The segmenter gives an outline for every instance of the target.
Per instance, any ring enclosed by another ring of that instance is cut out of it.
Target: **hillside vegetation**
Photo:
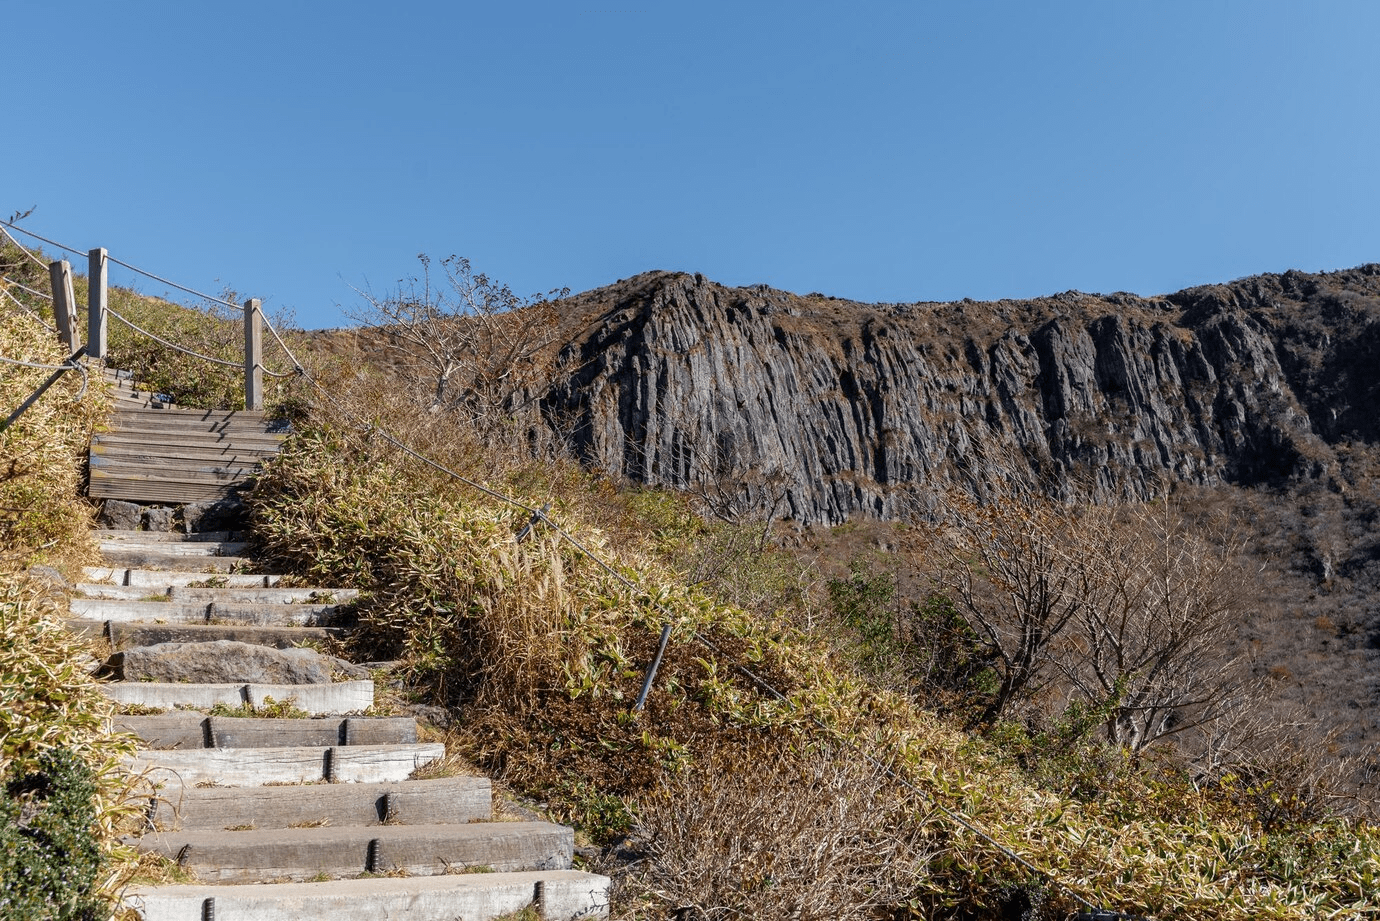
[[[109,913],[110,901],[129,867],[130,852],[118,846],[116,832],[129,811],[124,803],[125,781],[116,769],[120,757],[132,749],[132,741],[110,734],[111,707],[91,676],[88,649],[64,629],[65,597],[49,579],[31,573],[35,565],[70,574],[97,557],[91,535],[92,509],[80,496],[86,447],[92,430],[103,418],[108,404],[99,385],[88,386],[72,371],[0,435],[0,774],[7,792],[0,811],[0,918],[14,921],[53,918],[96,918]],[[6,298],[0,324],[0,406],[7,417],[49,377],[50,369],[14,364],[57,365],[66,359],[55,337],[39,321],[53,319],[42,304],[31,302],[31,315]],[[0,275],[36,287],[40,272],[12,247],[0,247]],[[24,294],[0,280],[7,294]]]
[[[865,559],[830,579],[781,540],[784,529],[717,496],[635,488],[573,464],[521,412],[526,381],[505,390],[507,412],[457,417],[435,405],[435,388],[410,389],[344,350],[318,361],[301,352],[318,386],[283,393],[299,433],[260,478],[250,500],[254,538],[266,564],[365,592],[350,653],[363,661],[395,660],[411,699],[446,709],[452,736],[474,762],[578,828],[619,883],[616,917],[662,917],[688,906],[707,918],[1056,918],[1091,905],[1167,919],[1352,918],[1380,914],[1380,829],[1338,808],[1327,786],[1286,758],[1224,757],[1208,765],[1165,743],[1136,749],[1107,734],[1134,676],[1118,680],[1102,699],[1068,704],[1035,689],[992,707],[1003,681],[1000,655],[965,605],[962,583],[940,579],[908,591]],[[897,548],[935,559],[951,550],[970,564],[982,550],[956,541],[964,522],[978,521],[1016,546],[1057,546],[1062,522],[1090,521],[1083,512],[1013,494],[1009,507],[945,500],[953,530],[898,529]],[[632,709],[664,625],[671,638],[644,710]],[[977,567],[973,603],[1004,589],[990,568]],[[401,441],[434,463],[398,450]]]

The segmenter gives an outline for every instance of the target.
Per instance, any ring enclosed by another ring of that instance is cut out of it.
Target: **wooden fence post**
[[[60,339],[69,351],[75,351],[80,344],[77,334],[77,314],[72,279],[71,264],[65,259],[50,263],[49,269],[55,316]]]
[[[245,405],[247,410],[261,411],[263,407],[263,386],[261,308],[260,299],[252,298],[245,301],[244,307],[245,355]]]
[[[107,252],[104,248],[90,249],[89,256],[88,285],[88,317],[87,356],[98,361],[103,361],[106,355],[107,335],[107,293],[108,273]]]

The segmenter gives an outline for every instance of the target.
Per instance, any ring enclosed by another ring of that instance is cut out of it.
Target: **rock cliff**
[[[1332,479],[1343,487],[1358,449],[1368,455],[1380,425],[1380,264],[1332,273],[1267,275],[1150,298],[1070,292],[1030,301],[864,304],[815,294],[800,296],[762,286],[729,289],[697,275],[653,271],[561,302],[567,328],[554,383],[539,397],[543,412],[583,459],[615,475],[643,483],[734,492],[745,504],[781,501],[781,511],[803,522],[836,523],[855,515],[898,517],[926,490],[955,486],[980,493],[1000,479],[1046,483],[1052,491],[1098,500],[1149,494],[1165,478],[1200,485]]]

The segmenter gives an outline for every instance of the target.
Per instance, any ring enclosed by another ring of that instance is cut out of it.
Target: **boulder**
[[[175,521],[174,509],[161,506],[156,506],[145,509],[142,520],[145,530],[153,532],[172,532]]]
[[[138,530],[142,519],[143,507],[138,504],[114,499],[106,499],[100,515],[100,524],[106,528],[116,530]]]
[[[229,496],[219,499],[190,503],[182,507],[182,519],[186,533],[214,531],[234,531],[243,529],[247,512],[245,505],[238,496]]]

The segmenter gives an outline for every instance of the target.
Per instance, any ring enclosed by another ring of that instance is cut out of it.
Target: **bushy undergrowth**
[[[376,441],[327,425],[289,448],[262,478],[254,500],[255,529],[264,551],[300,573],[364,588],[359,654],[399,658],[417,693],[463,710],[471,757],[601,841],[659,828],[647,860],[626,877],[618,911],[625,916],[693,903],[715,918],[785,918],[815,874],[801,831],[812,809],[837,809],[839,854],[906,853],[870,878],[891,908],[930,917],[997,918],[1019,898],[1043,902],[1051,915],[1087,902],[1161,917],[1229,919],[1351,917],[1379,911],[1380,836],[1370,827],[1335,820],[1292,823],[1266,830],[1220,787],[1199,789],[1175,769],[1121,769],[1071,750],[1062,763],[967,735],[899,693],[877,687],[836,646],[772,615],[727,605],[693,587],[655,551],[669,535],[633,535],[631,502],[616,516],[606,495],[567,492],[551,516],[642,588],[633,593],[549,531],[515,543],[527,514],[429,474]],[[856,772],[873,757],[916,791],[911,799],[889,780],[893,806],[905,812],[868,825],[886,841],[852,835],[849,817],[866,816],[878,794]],[[677,627],[645,712],[630,709],[665,617]],[[800,811],[735,826],[728,818],[771,793],[800,800]],[[744,888],[743,872],[793,895],[724,903],[717,893]],[[1019,741],[1029,748],[1051,749],[1078,735],[1075,728]],[[1035,874],[1005,854],[1008,848],[1041,869]],[[672,839],[664,833],[671,826],[701,830]],[[743,861],[709,860],[737,847]],[[766,692],[742,667],[782,694]]]
[[[116,846],[116,826],[127,813],[124,781],[117,769],[118,758],[132,746],[109,732],[110,705],[91,678],[87,646],[67,632],[62,624],[64,596],[49,583],[29,576],[29,566],[47,564],[70,572],[95,558],[91,508],[80,496],[84,454],[93,427],[102,420],[109,404],[95,382],[81,395],[81,376],[70,371],[0,436],[0,775],[13,782],[5,816],[6,853],[0,890],[11,897],[5,917],[83,917],[100,893],[109,894],[127,855]],[[59,364],[66,356],[51,332],[11,304],[0,319],[0,356],[36,364]],[[0,371],[0,405],[7,414],[37,389],[50,371],[7,364]],[[22,255],[10,247],[0,250],[5,275],[35,288],[47,278],[25,268]],[[52,320],[44,302],[19,292],[39,316]],[[72,858],[61,866],[51,865],[60,853]],[[46,904],[51,914],[34,913],[38,904]]]

